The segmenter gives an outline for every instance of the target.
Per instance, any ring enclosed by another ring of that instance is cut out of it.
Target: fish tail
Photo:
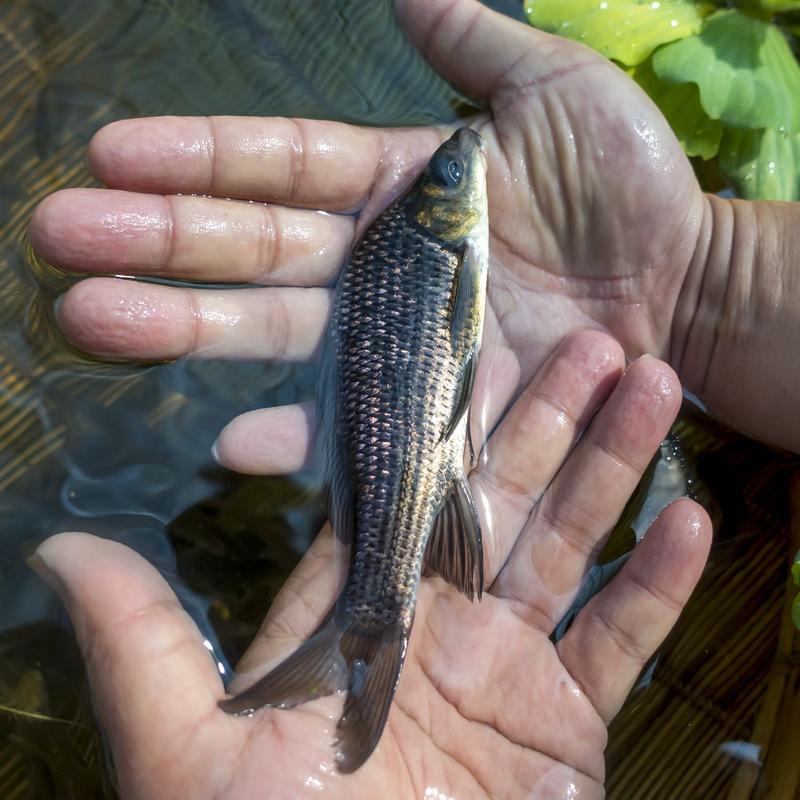
[[[337,724],[336,757],[338,770],[345,774],[354,772],[367,760],[379,742],[388,716],[405,655],[408,638],[406,629],[391,629],[379,635],[350,632],[342,642],[342,648],[351,664],[344,711]]]
[[[342,627],[337,620],[334,608],[311,636],[291,655],[248,689],[233,697],[220,702],[221,709],[234,714],[248,714],[262,707],[290,708],[302,703],[346,689],[347,693],[343,713],[336,727],[336,763],[340,773],[351,773],[362,765],[377,746],[383,731],[397,684],[407,645],[407,631],[401,627],[377,633],[366,633],[353,625]]]

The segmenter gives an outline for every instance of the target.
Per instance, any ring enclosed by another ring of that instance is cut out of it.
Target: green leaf
[[[536,27],[584,43],[607,57],[627,65],[636,65],[646,59],[657,46],[697,33],[702,27],[702,15],[696,4],[690,0],[525,0],[525,12],[530,23]]]
[[[797,9],[800,9],[800,0],[758,0],[756,5],[763,10],[775,13],[781,13]]]
[[[657,104],[671,126],[687,155],[700,157],[705,160],[712,158],[717,154],[723,131],[722,123],[709,117],[701,107],[697,85],[691,84],[671,85],[658,78],[654,73],[651,62],[648,60],[634,70],[633,77]]]
[[[719,151],[720,167],[735,187],[741,196],[748,199],[800,200],[800,133],[791,133],[767,129],[758,131],[726,130],[723,136]],[[796,563],[792,569],[796,578],[800,578],[800,564]]]
[[[783,34],[776,26],[734,11],[721,11],[710,17],[701,33],[665,46],[653,55],[653,68],[659,77],[672,84],[696,83],[699,88],[701,104],[710,117],[721,120],[730,127],[755,129],[766,128],[800,130],[800,68]]]

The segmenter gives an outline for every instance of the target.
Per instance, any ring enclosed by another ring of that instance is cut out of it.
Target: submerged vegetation
[[[752,199],[800,200],[800,41],[800,0],[747,0],[734,4],[720,0],[714,3],[689,0],[525,0],[525,13],[532,26],[587,44],[628,71],[663,111],[706,188],[716,190],[728,183],[740,197]]]

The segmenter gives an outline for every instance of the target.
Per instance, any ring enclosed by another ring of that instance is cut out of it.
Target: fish
[[[347,695],[336,728],[335,763],[339,773],[352,773],[364,764],[380,741],[399,679],[414,618],[418,588],[424,570],[435,573],[473,600],[483,592],[483,552],[479,516],[467,479],[466,464],[474,462],[469,415],[484,322],[488,268],[487,158],[480,134],[463,126],[438,148],[407,193],[387,207],[366,229],[339,277],[321,361],[317,405],[319,441],[328,483],[328,511],[334,533],[350,553],[343,587],[330,612],[302,645],[250,688],[219,704],[231,714],[251,714],[260,707],[287,708],[343,690]]]

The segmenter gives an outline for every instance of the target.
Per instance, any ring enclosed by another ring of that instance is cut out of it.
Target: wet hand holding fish
[[[438,149],[410,191],[384,211],[368,228],[339,278],[318,387],[318,412],[321,442],[329,484],[329,513],[334,532],[350,551],[347,579],[333,608],[305,643],[251,688],[220,704],[231,713],[249,713],[263,706],[286,708],[342,690],[348,692],[337,728],[336,761],[339,772],[352,772],[363,764],[379,743],[398,681],[413,620],[421,571],[425,565],[472,598],[483,590],[483,558],[479,520],[464,471],[464,452],[469,433],[469,410],[483,325],[488,259],[486,159],[479,135],[463,127]]]

